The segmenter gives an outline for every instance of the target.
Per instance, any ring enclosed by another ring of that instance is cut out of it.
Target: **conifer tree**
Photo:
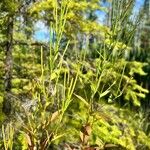
[[[0,40],[2,41],[2,45],[6,48],[4,49],[2,48],[4,52],[5,51],[4,70],[4,77],[3,75],[4,81],[4,90],[3,107],[3,111],[6,115],[10,114],[11,110],[11,100],[12,96],[11,92],[12,86],[12,81],[13,63],[13,53],[14,45],[16,41],[14,41],[15,29],[16,23],[18,18],[24,17],[27,12],[26,10],[27,6],[28,6],[31,4],[32,0],[25,1],[23,0],[17,0],[19,1],[11,0],[5,0],[1,2],[0,1],[1,20],[2,24],[1,25],[1,34],[4,38],[6,40]]]
[[[3,108],[3,112],[7,114],[9,114],[11,109],[10,98],[11,100],[11,84],[12,74],[13,60],[12,56],[13,42],[13,33],[14,17],[17,5],[14,1],[4,0],[5,1],[1,2],[1,14],[6,13],[5,24],[2,25],[7,27],[4,28],[3,31],[5,34],[6,39],[6,43],[5,48],[6,46],[5,53],[5,67],[4,84],[4,91]]]

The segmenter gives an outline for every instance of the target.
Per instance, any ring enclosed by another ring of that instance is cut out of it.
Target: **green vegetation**
[[[44,0],[40,1],[30,0],[3,0],[0,4],[0,90],[0,149],[5,150],[53,150],[57,149],[68,150],[144,150],[150,150],[150,129],[149,92],[150,86],[149,82],[150,38],[148,33],[150,26],[149,21],[149,16],[150,1],[146,0],[143,6],[139,12],[135,14],[134,11],[135,0],[129,0],[119,1],[113,0],[109,1],[91,0]],[[49,42],[39,42],[33,36],[35,33],[35,23],[42,22],[49,30]],[[106,12],[105,23],[100,23],[98,12]]]

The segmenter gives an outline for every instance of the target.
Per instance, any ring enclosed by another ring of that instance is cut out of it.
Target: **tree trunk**
[[[5,54],[5,66],[4,70],[5,68],[4,83],[4,93],[3,108],[2,107],[3,112],[7,115],[9,115],[11,111],[11,86],[12,88],[11,82],[12,76],[13,60],[12,54],[13,42],[13,16],[9,16],[8,20],[7,29],[6,33],[7,37],[6,49]]]

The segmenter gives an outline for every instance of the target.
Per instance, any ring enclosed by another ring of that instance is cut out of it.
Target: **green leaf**
[[[89,106],[88,102],[83,98],[81,96],[74,94],[77,98],[81,100],[86,106]]]
[[[100,94],[100,98],[104,97],[105,96],[109,93],[110,93],[110,90],[106,90],[106,91]]]

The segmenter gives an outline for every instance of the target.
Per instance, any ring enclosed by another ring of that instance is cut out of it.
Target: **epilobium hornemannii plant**
[[[18,104],[20,111],[17,115],[18,121],[15,125],[15,130],[14,138],[10,138],[15,148],[18,142],[21,149],[58,149],[59,146],[62,149],[90,149],[94,148],[103,149],[110,147],[116,148],[123,147],[127,149],[135,149],[134,139],[135,141],[135,135],[138,137],[136,142],[142,141],[142,136],[148,144],[146,136],[139,130],[138,135],[134,130],[128,120],[125,116],[126,112],[122,110],[119,111],[113,104],[119,104],[121,105],[119,100],[121,96],[125,96],[128,101],[132,101],[136,106],[140,105],[137,95],[138,95],[137,90],[139,90],[141,95],[147,92],[139,86],[136,86],[136,82],[133,78],[136,68],[132,63],[130,64],[123,59],[118,58],[117,52],[121,49],[119,53],[119,57],[122,56],[122,51],[129,48],[123,42],[118,39],[113,39],[117,32],[107,29],[105,35],[102,39],[100,50],[96,49],[99,57],[93,59],[89,59],[90,55],[88,42],[84,45],[84,49],[71,58],[67,56],[73,55],[70,48],[70,41],[62,44],[62,38],[64,41],[64,31],[67,18],[67,14],[69,10],[69,1],[62,0],[61,3],[55,1],[55,5],[53,11],[53,16],[55,23],[50,23],[50,33],[49,56],[45,55],[45,51],[43,47],[41,47],[40,54],[41,58],[40,59],[40,78],[38,75],[32,80],[30,93],[32,98],[23,103]],[[6,133],[3,132],[3,139],[6,150],[10,142],[6,142]],[[138,72],[142,73],[142,67],[139,63]],[[134,97],[133,102],[130,98],[131,92],[134,93]],[[131,88],[130,92],[128,92],[127,88]],[[129,68],[129,73],[125,70]],[[66,55],[67,51],[70,55]],[[128,67],[132,64],[132,68]],[[129,77],[127,73],[131,75]]]

